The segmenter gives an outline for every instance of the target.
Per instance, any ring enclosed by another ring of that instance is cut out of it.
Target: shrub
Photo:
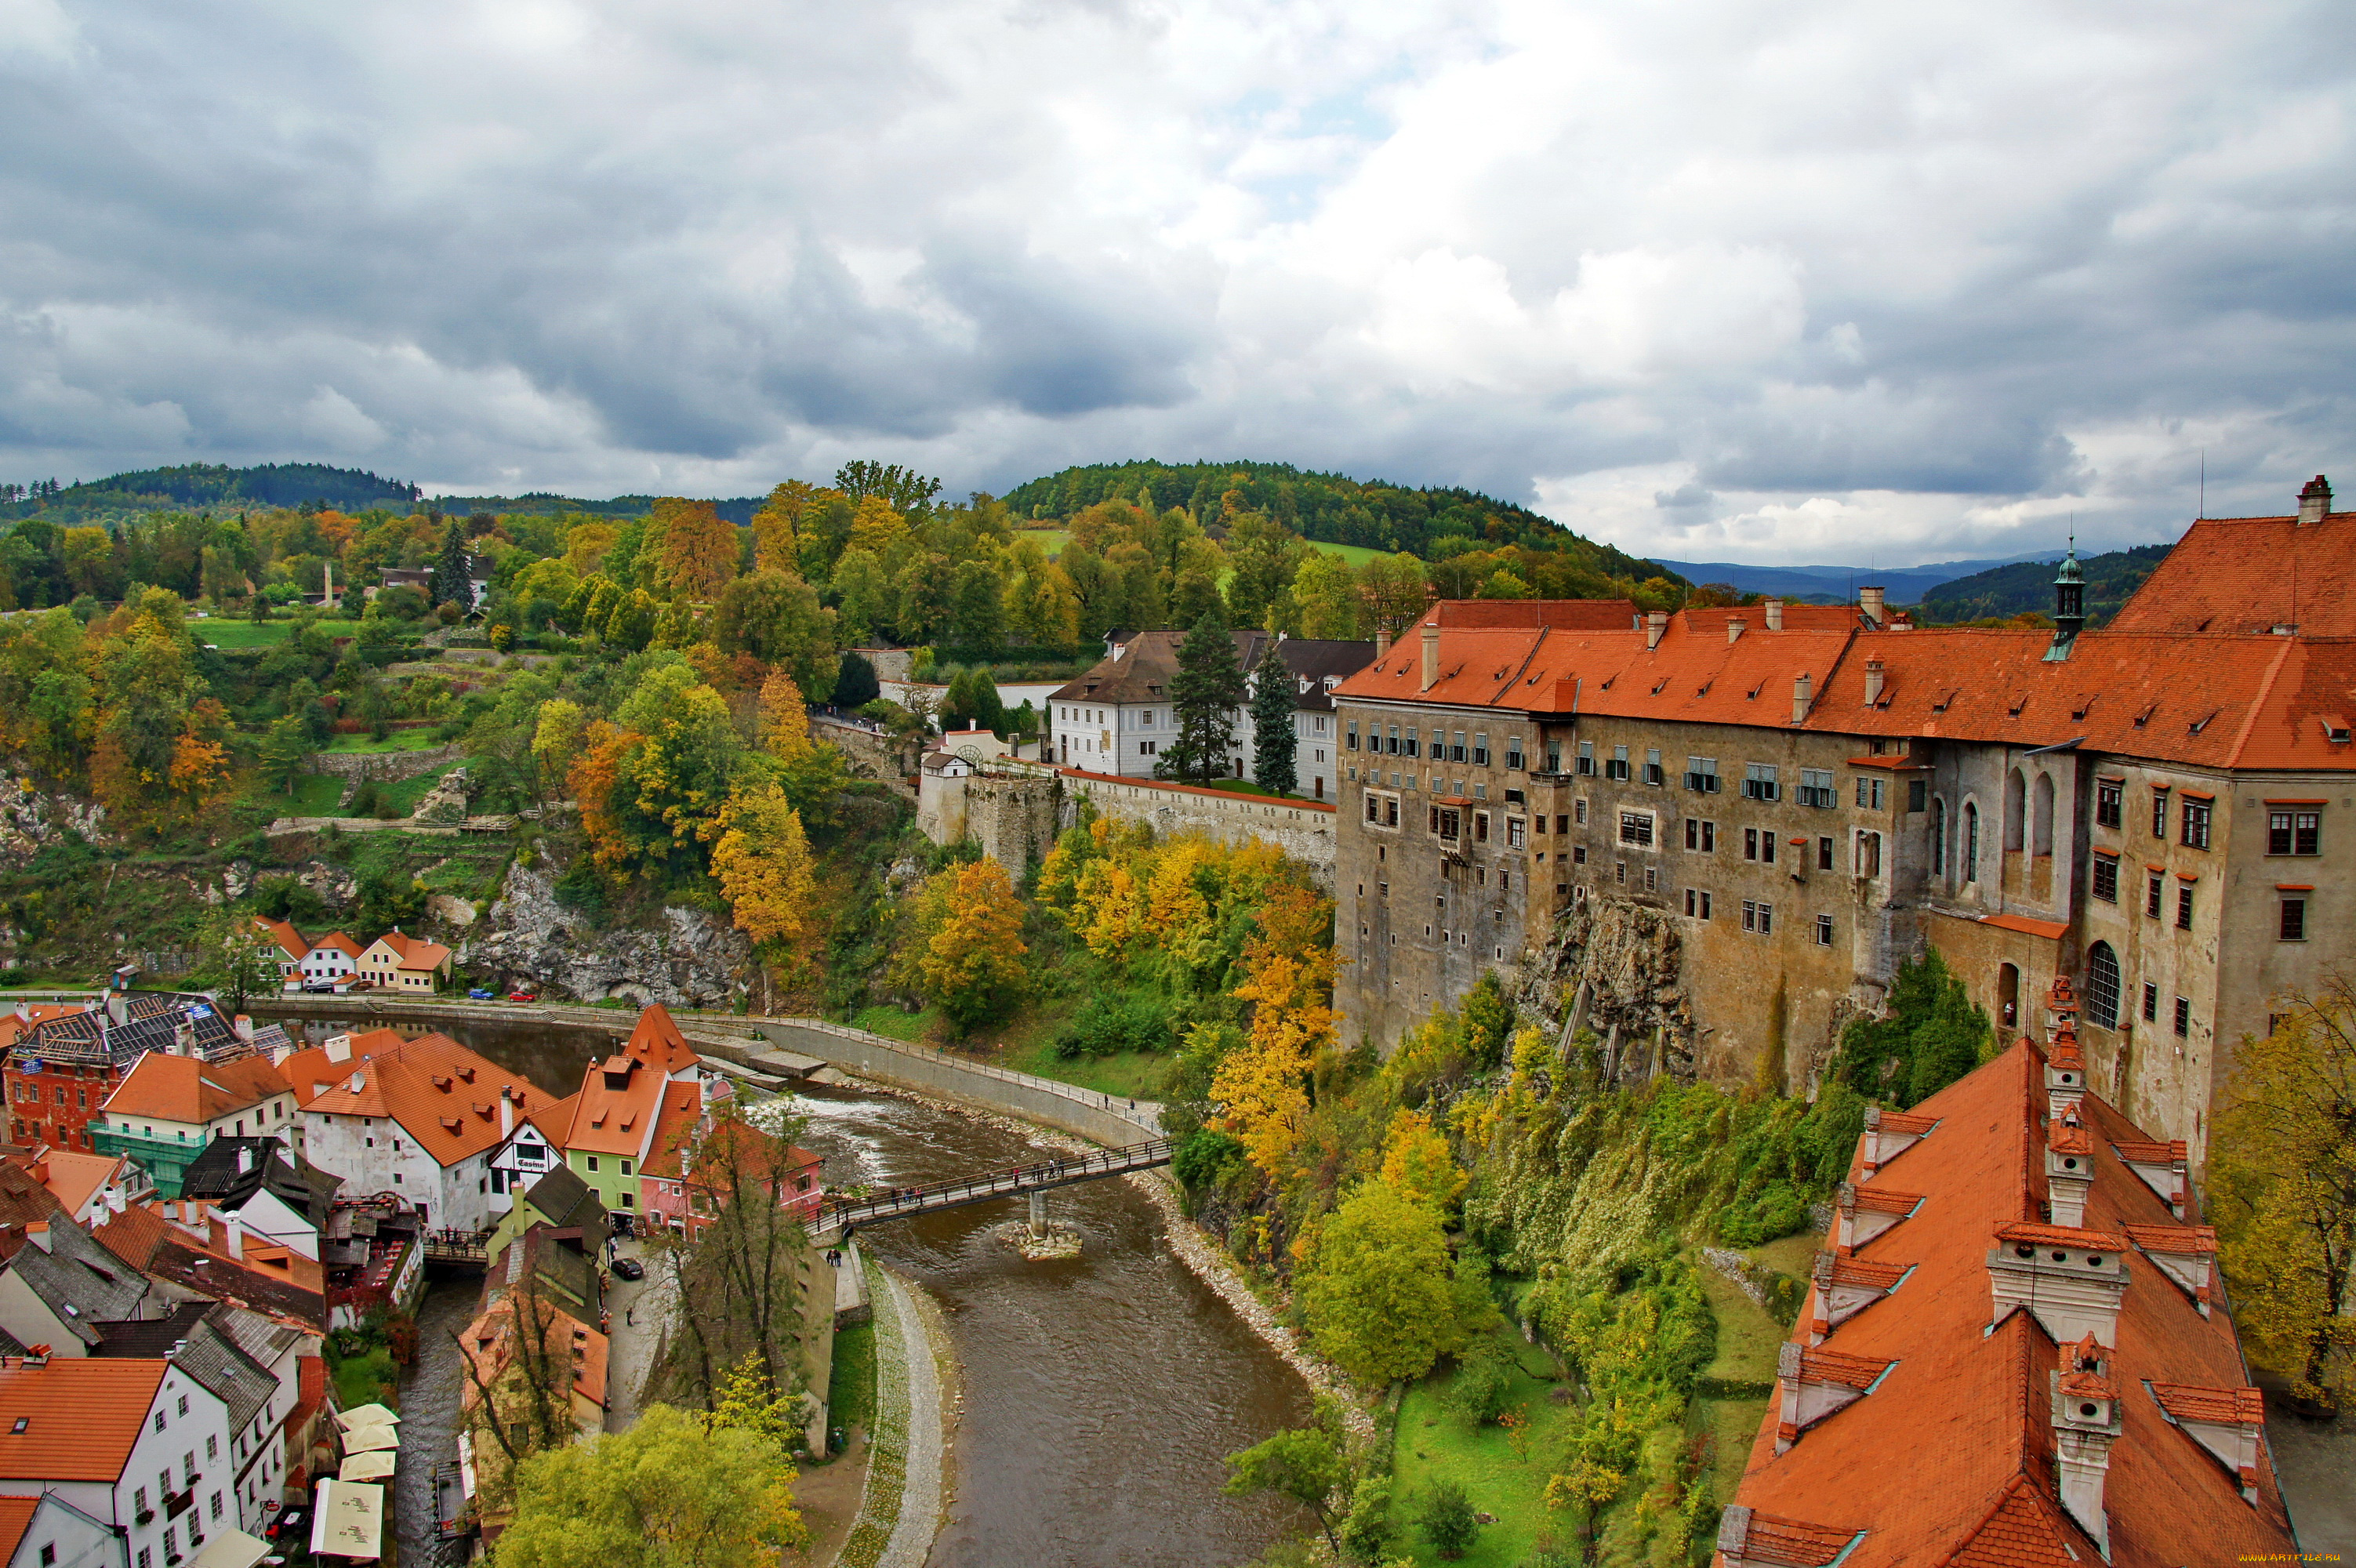
[[[1167,1007],[1159,998],[1149,995],[1099,993],[1091,997],[1073,1018],[1056,1042],[1056,1053],[1066,1059],[1108,1056],[1130,1051],[1157,1052],[1170,1049],[1173,1042]]]
[[[1449,1408],[1474,1428],[1496,1419],[1510,1404],[1513,1366],[1509,1356],[1494,1341],[1484,1341],[1462,1359],[1446,1396]]]
[[[1445,1481],[1435,1483],[1421,1501],[1416,1520],[1426,1539],[1443,1559],[1454,1560],[1462,1557],[1476,1541],[1481,1526],[1465,1488],[1459,1483]]]
[[[1230,1171],[1245,1163],[1245,1148],[1238,1141],[1223,1133],[1205,1128],[1189,1134],[1173,1152],[1173,1171],[1188,1192],[1198,1193],[1215,1186]]]

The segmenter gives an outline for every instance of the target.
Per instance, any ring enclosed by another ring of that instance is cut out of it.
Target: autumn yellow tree
[[[801,556],[802,521],[817,491],[806,481],[791,480],[776,485],[753,518],[756,571],[799,575],[804,571]]]
[[[799,817],[776,782],[764,780],[737,787],[714,825],[718,832],[712,850],[712,867],[732,908],[735,925],[762,946],[773,967],[791,984],[805,974],[824,927],[817,908],[814,865]]]
[[[606,556],[619,539],[619,528],[609,522],[592,521],[574,524],[565,534],[563,562],[576,578],[585,578],[601,572]]]
[[[567,785],[578,807],[583,828],[596,865],[610,869],[628,864],[636,847],[616,808],[625,757],[645,737],[599,719],[588,724],[582,738],[582,746],[567,770]]]
[[[806,756],[814,746],[804,695],[789,672],[781,668],[773,670],[763,683],[758,699],[759,742],[765,751],[781,762],[792,763]]]
[[[1412,1201],[1421,1202],[1444,1212],[1462,1196],[1469,1177],[1453,1157],[1444,1135],[1435,1128],[1427,1112],[1396,1109],[1386,1139],[1380,1177]]]
[[[961,1031],[1005,1016],[1028,988],[1027,946],[1022,939],[1023,908],[1004,867],[996,859],[986,858],[948,867],[928,880],[912,906],[908,932],[895,967],[895,976],[940,1007],[945,1016]]]
[[[853,515],[848,548],[869,551],[879,558],[886,557],[909,532],[906,519],[883,497],[871,494],[859,501]]]
[[[714,503],[665,498],[655,502],[655,517],[649,523],[649,535],[660,527],[661,550],[657,570],[657,586],[695,600],[711,601],[737,575],[741,545],[735,527],[718,516]]]
[[[535,759],[545,776],[552,779],[564,779],[582,750],[584,741],[585,716],[577,703],[561,697],[543,703],[537,717],[531,748]]]
[[[1219,1108],[1211,1124],[1241,1142],[1253,1163],[1273,1179],[1286,1176],[1305,1133],[1312,1106],[1310,1086],[1318,1057],[1333,1044],[1335,1018],[1330,1004],[1333,968],[1330,952],[1312,950],[1281,952],[1261,948],[1234,996],[1253,1005],[1253,1018],[1246,1045],[1222,1058],[1211,1085],[1211,1101]]]
[[[2238,1323],[2254,1359],[2288,1378],[2300,1396],[2333,1407],[2356,1391],[2356,1317],[2351,1317],[2351,1281],[2356,1279],[2356,984],[2336,976],[2315,995],[2297,998],[2293,1009],[2266,1037],[2244,1036],[2238,1067],[2215,1124],[2210,1175],[2223,1265],[2236,1299]]]

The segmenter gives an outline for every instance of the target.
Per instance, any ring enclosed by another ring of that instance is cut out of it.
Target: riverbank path
[[[894,1188],[859,1199],[831,1203],[821,1212],[819,1235],[841,1234],[889,1220],[904,1219],[1005,1198],[1040,1194],[1055,1188],[1170,1165],[1174,1154],[1175,1141],[1164,1137],[1116,1148],[1062,1157],[1031,1165],[922,1187]]]

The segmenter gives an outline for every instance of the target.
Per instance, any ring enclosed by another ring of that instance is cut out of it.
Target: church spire
[[[2054,637],[2044,657],[2049,662],[2067,660],[2085,620],[2083,604],[2084,576],[2074,553],[2074,530],[2071,532],[2069,551],[2053,581],[2055,592]]]

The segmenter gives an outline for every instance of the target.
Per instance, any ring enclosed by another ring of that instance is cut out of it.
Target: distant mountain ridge
[[[1957,622],[2033,612],[2051,615],[2054,606],[2052,573],[2045,562],[2004,564],[1942,585],[1921,603],[1926,621]],[[2090,625],[2099,626],[2113,617],[2174,547],[2165,543],[2136,546],[2081,559],[2086,584],[2085,607]]]
[[[1845,603],[1853,601],[1858,585],[1883,585],[1889,604],[1915,605],[1946,584],[2021,564],[2058,562],[2066,552],[2053,549],[2001,558],[1955,561],[1902,568],[1876,568],[1839,565],[1760,566],[1731,563],[1686,562],[1654,556],[1655,563],[1697,583],[1730,584],[1740,592],[1776,595],[1806,602]]]

